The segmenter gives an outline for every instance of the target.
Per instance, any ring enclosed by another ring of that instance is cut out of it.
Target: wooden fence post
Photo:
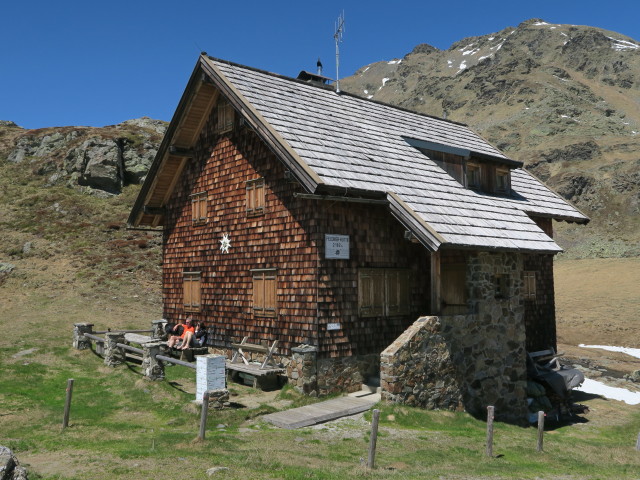
[[[71,404],[72,394],[74,379],[68,379],[67,383],[66,394],[63,419],[62,429],[64,430],[68,425],[70,413],[70,408]]]
[[[371,433],[369,450],[368,459],[368,468],[373,469],[375,466],[375,457],[377,440],[378,426],[379,422],[380,410],[374,408],[371,429]]]
[[[200,429],[198,437],[199,440],[204,440],[205,438],[206,425],[209,406],[209,391],[205,391],[203,395],[202,402],[201,418],[200,425]]]
[[[494,420],[495,406],[487,406],[487,424],[486,447],[486,455],[489,457],[493,457],[493,448]]]
[[[537,451],[542,453],[543,449],[544,426],[545,420],[545,415],[544,411],[539,411],[538,414],[538,428],[537,447]]]
[[[640,434],[639,432],[636,444],[636,450],[639,451],[640,451]]]

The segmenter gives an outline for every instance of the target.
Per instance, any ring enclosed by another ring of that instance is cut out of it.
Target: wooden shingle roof
[[[386,194],[392,214],[429,249],[436,250],[442,246],[551,252],[561,251],[560,247],[538,227],[529,215],[583,223],[589,219],[521,168],[512,169],[512,195],[508,197],[493,196],[465,188],[406,139],[411,139],[463,150],[480,157],[512,166],[521,164],[510,159],[465,125],[412,112],[344,93],[338,94],[331,88],[318,86],[204,56],[199,59],[203,72],[282,159],[310,193],[322,193],[335,188],[348,192],[375,192]],[[134,208],[130,221],[137,219]]]

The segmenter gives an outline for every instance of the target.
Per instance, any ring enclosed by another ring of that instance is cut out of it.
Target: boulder
[[[7,447],[0,446],[0,479],[5,480],[28,480],[28,476],[26,470],[22,467],[20,465],[12,450]]]
[[[117,142],[110,138],[91,137],[69,152],[64,162],[65,171],[77,180],[78,184],[115,193],[121,190],[123,183],[123,162],[122,151]]]

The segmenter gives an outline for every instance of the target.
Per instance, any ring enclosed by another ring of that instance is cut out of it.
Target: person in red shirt
[[[187,317],[182,334],[179,338],[181,343],[177,344],[176,348],[183,350],[189,347],[191,338],[192,338],[195,332],[195,326],[194,328],[192,317]]]

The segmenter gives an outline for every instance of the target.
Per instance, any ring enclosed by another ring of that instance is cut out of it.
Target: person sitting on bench
[[[170,348],[181,348],[182,345],[188,345],[189,343],[184,341],[188,333],[193,334],[194,328],[192,324],[193,322],[192,318],[189,316],[186,320],[181,336],[173,335],[169,338],[167,345]],[[181,322],[181,320],[178,321]]]
[[[206,329],[202,326],[201,322],[196,322],[193,331],[187,330],[185,334],[181,345],[178,349],[185,350],[191,347],[201,347],[205,346],[207,333]]]

